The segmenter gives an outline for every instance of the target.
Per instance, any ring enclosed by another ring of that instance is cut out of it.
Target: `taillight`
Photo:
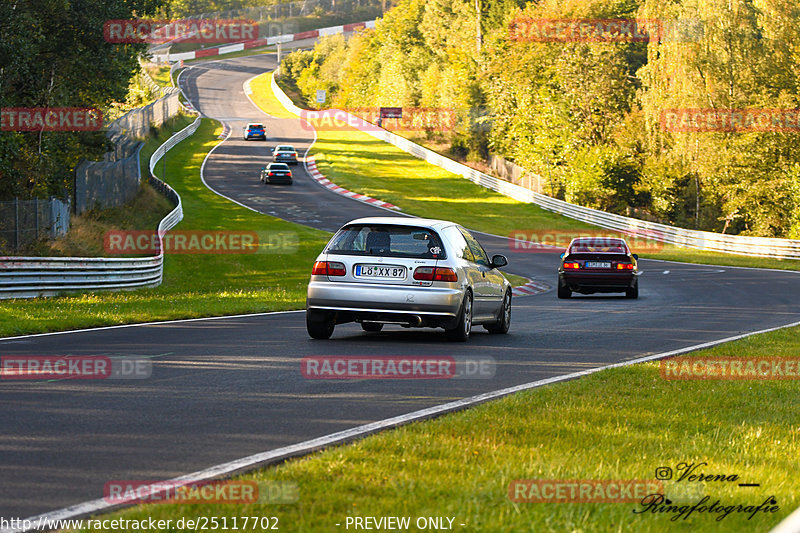
[[[274,173],[273,172],[269,172],[268,175],[269,176],[274,176]]]
[[[336,262],[316,261],[312,270],[312,275],[342,276],[346,275],[346,270],[344,264],[340,262]]]
[[[616,267],[618,271],[619,270],[633,270],[633,264],[631,263],[618,263]]]
[[[315,261],[312,271],[312,275],[327,275],[327,262],[323,261]]]
[[[453,269],[446,267],[418,267],[414,272],[413,279],[421,281],[433,281],[456,282],[458,281],[457,274]]]
[[[580,269],[580,264],[576,262],[567,262],[563,264],[563,268],[566,269]]]
[[[346,272],[345,265],[340,262],[328,262],[328,276],[345,276]]]
[[[434,277],[434,281],[457,282],[458,280],[456,272],[453,269],[445,267],[437,267],[435,271]]]
[[[418,267],[414,272],[413,277],[415,280],[424,281],[433,281],[433,275],[434,267]]]

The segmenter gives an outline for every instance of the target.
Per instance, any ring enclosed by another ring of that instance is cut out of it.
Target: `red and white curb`
[[[535,295],[545,293],[553,288],[544,283],[532,280],[529,280],[526,284],[521,286],[512,288],[512,296],[517,297]]]
[[[154,54],[152,57],[154,62],[174,62],[182,60],[190,60],[221,55],[281,43],[286,43],[332,35],[352,32],[362,28],[375,28],[375,20],[335,26],[292,34],[288,34],[268,37],[210,48],[175,54]]]
[[[222,124],[223,128],[221,133],[218,137],[218,139],[225,139],[230,134],[231,130],[230,125],[226,122],[222,121]]]
[[[183,101],[182,103],[183,107],[191,113],[198,113],[197,109],[196,109],[188,98],[186,98],[184,103]]]
[[[312,156],[306,159],[305,165],[309,174],[316,182],[332,191],[336,193],[371,205],[401,211],[399,207],[387,202],[382,201],[368,196],[345,189],[333,183],[320,173],[316,164],[315,158]]]

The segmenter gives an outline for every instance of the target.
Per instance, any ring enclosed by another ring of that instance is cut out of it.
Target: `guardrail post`
[[[19,232],[19,200],[16,196],[14,199],[15,223],[15,250],[19,249],[19,241],[20,237]]]
[[[38,240],[39,238],[39,201],[38,197],[35,197],[34,200],[35,222],[35,239]]]
[[[49,210],[49,218],[50,222],[49,229],[49,236],[51,239],[56,237],[57,233],[57,225],[58,215],[56,211],[55,197],[50,195],[48,204]]]

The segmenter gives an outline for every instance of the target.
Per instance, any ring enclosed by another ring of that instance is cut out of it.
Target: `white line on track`
[[[280,314],[306,312],[304,308],[300,310],[277,311],[231,315],[168,320],[106,326],[88,328],[72,330],[23,335],[0,338],[0,343],[7,341],[30,338],[47,336],[73,334],[78,333],[116,329],[149,326],[154,326],[181,323],[243,318]]]
[[[706,348],[760,334],[800,325],[800,321],[785,325],[742,334],[666,352],[636,358],[631,360],[540,380],[485,393],[360,426],[273,450],[260,453],[172,479],[162,483],[197,482],[224,479],[296,457],[309,454],[333,445],[345,444],[377,432],[393,428],[413,422],[432,418],[460,410],[519,392],[586,376],[606,369],[623,367],[656,360]],[[111,511],[127,505],[111,504],[100,498],[26,519],[34,524],[44,519],[53,520],[73,520]],[[23,533],[33,528],[0,529],[0,533]]]

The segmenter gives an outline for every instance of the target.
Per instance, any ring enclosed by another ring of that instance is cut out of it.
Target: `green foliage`
[[[481,150],[486,144],[475,140],[484,134],[476,123],[485,104],[484,95],[479,86],[479,67],[475,56],[477,15],[473,3],[461,0],[404,0],[398,7],[387,12],[374,31],[363,31],[346,41],[340,36],[332,36],[320,40],[312,53],[296,52],[287,57],[283,65],[284,71],[293,79],[304,98],[310,105],[315,105],[316,89],[328,90],[329,99],[326,105],[351,108],[385,106],[419,107],[441,109],[443,113],[454,112],[460,119],[451,133],[450,140],[460,139],[469,150]]]
[[[688,227],[765,236],[796,236],[800,233],[798,183],[800,136],[791,132],[716,132],[678,133],[664,130],[660,119],[663,110],[693,108],[740,109],[753,108],[800,109],[800,7],[792,0],[560,0],[480,2],[480,21],[473,0],[402,0],[371,30],[344,42],[340,38],[322,40],[312,53],[300,52],[288,62],[288,71],[309,103],[319,87],[329,90],[329,105],[344,107],[392,105],[455,109],[459,121],[444,137],[452,152],[467,158],[483,158],[495,152],[545,177],[547,193],[587,206],[625,213]],[[526,18],[570,19],[636,18],[661,21],[663,33],[650,42],[536,42],[514,39],[508,24]],[[479,26],[481,34],[480,54],[476,39]]]
[[[131,18],[135,14],[153,13],[159,4],[159,0],[108,0],[98,4],[90,0],[50,0],[42,1],[20,0],[0,3],[0,107],[35,108],[55,107],[106,108],[113,102],[125,100],[130,78],[138,70],[137,55],[144,50],[144,45],[114,44],[106,42],[103,36],[103,25],[107,20]],[[101,158],[107,147],[103,134],[95,132],[17,132],[0,131],[0,198],[63,195],[70,189],[72,170],[81,158]]]

